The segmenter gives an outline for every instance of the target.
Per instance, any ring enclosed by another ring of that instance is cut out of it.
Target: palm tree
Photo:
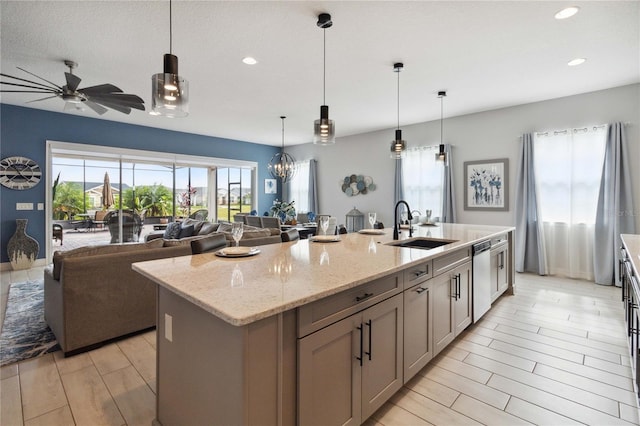
[[[173,207],[172,203],[173,195],[171,191],[166,187],[162,185],[155,184],[151,186],[143,186],[136,189],[136,194],[140,204],[141,208],[146,210],[146,216],[164,216],[169,214]]]

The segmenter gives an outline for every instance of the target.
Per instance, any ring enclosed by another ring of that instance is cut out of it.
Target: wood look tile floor
[[[576,280],[517,274],[517,295],[502,297],[479,323],[471,326],[368,420],[365,425],[510,425],[533,424],[548,425],[591,424],[596,425],[639,424],[637,401],[634,391],[619,289]],[[155,332],[148,332],[71,358],[63,358],[59,352],[1,368],[0,405],[0,424],[4,426],[25,425],[150,425],[155,415]],[[2,274],[2,282],[15,278]],[[3,310],[6,296],[3,283]]]

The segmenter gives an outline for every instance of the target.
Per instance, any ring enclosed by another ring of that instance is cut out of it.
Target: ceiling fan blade
[[[48,93],[46,94],[52,93],[56,93],[46,90],[0,90],[0,92],[5,93]]]
[[[103,94],[101,95],[96,95],[88,96],[88,98],[96,102],[101,102],[99,103],[108,102],[118,104],[123,106],[130,107],[141,110],[144,110],[144,101],[139,97],[135,95],[129,94]]]
[[[41,92],[44,93],[57,93],[58,91],[54,89],[37,86],[28,85],[16,83],[6,82],[0,82],[0,84],[8,85],[27,88],[36,89]]]
[[[62,88],[56,84],[41,77],[22,68],[18,67],[17,68],[35,77],[48,83],[61,90],[62,90]]]
[[[119,104],[101,100],[99,101],[94,100],[93,102],[102,105],[102,106],[110,108],[128,115],[131,111],[131,108]]]
[[[52,95],[54,96],[50,96],[33,100],[26,102],[27,103],[31,103],[45,100],[53,98],[57,98],[59,96],[57,95]]]
[[[112,93],[122,93],[123,91],[119,88],[111,84],[102,84],[100,85],[87,87],[85,88],[79,89],[79,92],[89,95],[101,94]]]
[[[65,75],[67,84],[67,88],[72,91],[76,91],[76,90],[79,85],[81,81],[81,78],[73,74],[66,72],[65,71]]]
[[[100,115],[106,114],[105,113],[109,110],[94,102],[90,101],[86,101],[83,103]]]
[[[44,89],[50,90],[52,91],[57,90],[58,86],[52,87],[45,85],[41,83],[17,77],[2,73],[0,73],[0,77],[1,76],[29,83],[43,88]],[[16,84],[14,83],[4,82],[6,83],[4,84]]]

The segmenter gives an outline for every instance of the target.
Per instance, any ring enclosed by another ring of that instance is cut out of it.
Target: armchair
[[[120,211],[112,211],[105,216],[104,222],[107,225],[111,235],[111,239],[110,243],[127,242],[138,242],[142,229],[142,218],[137,214],[130,211],[122,211],[122,238],[119,238],[119,223]]]

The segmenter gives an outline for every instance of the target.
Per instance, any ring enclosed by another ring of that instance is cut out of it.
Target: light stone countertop
[[[630,259],[636,276],[640,277],[640,235],[630,234],[622,234],[621,237],[624,246],[627,250],[629,259]]]
[[[450,224],[438,224],[438,226],[426,226],[414,225],[414,236],[449,239],[457,242],[429,250],[393,247],[385,244],[393,241],[391,228],[384,229],[385,235],[368,235],[356,233],[340,235],[341,241],[324,243],[307,240],[258,246],[261,252],[255,256],[240,258],[222,258],[212,253],[163,259],[134,263],[133,269],[180,296],[227,322],[236,326],[242,326],[294,308],[399,271],[428,259],[437,257],[447,252],[473,244],[515,229],[511,227],[480,225]],[[408,239],[408,230],[402,229],[400,239]]]

